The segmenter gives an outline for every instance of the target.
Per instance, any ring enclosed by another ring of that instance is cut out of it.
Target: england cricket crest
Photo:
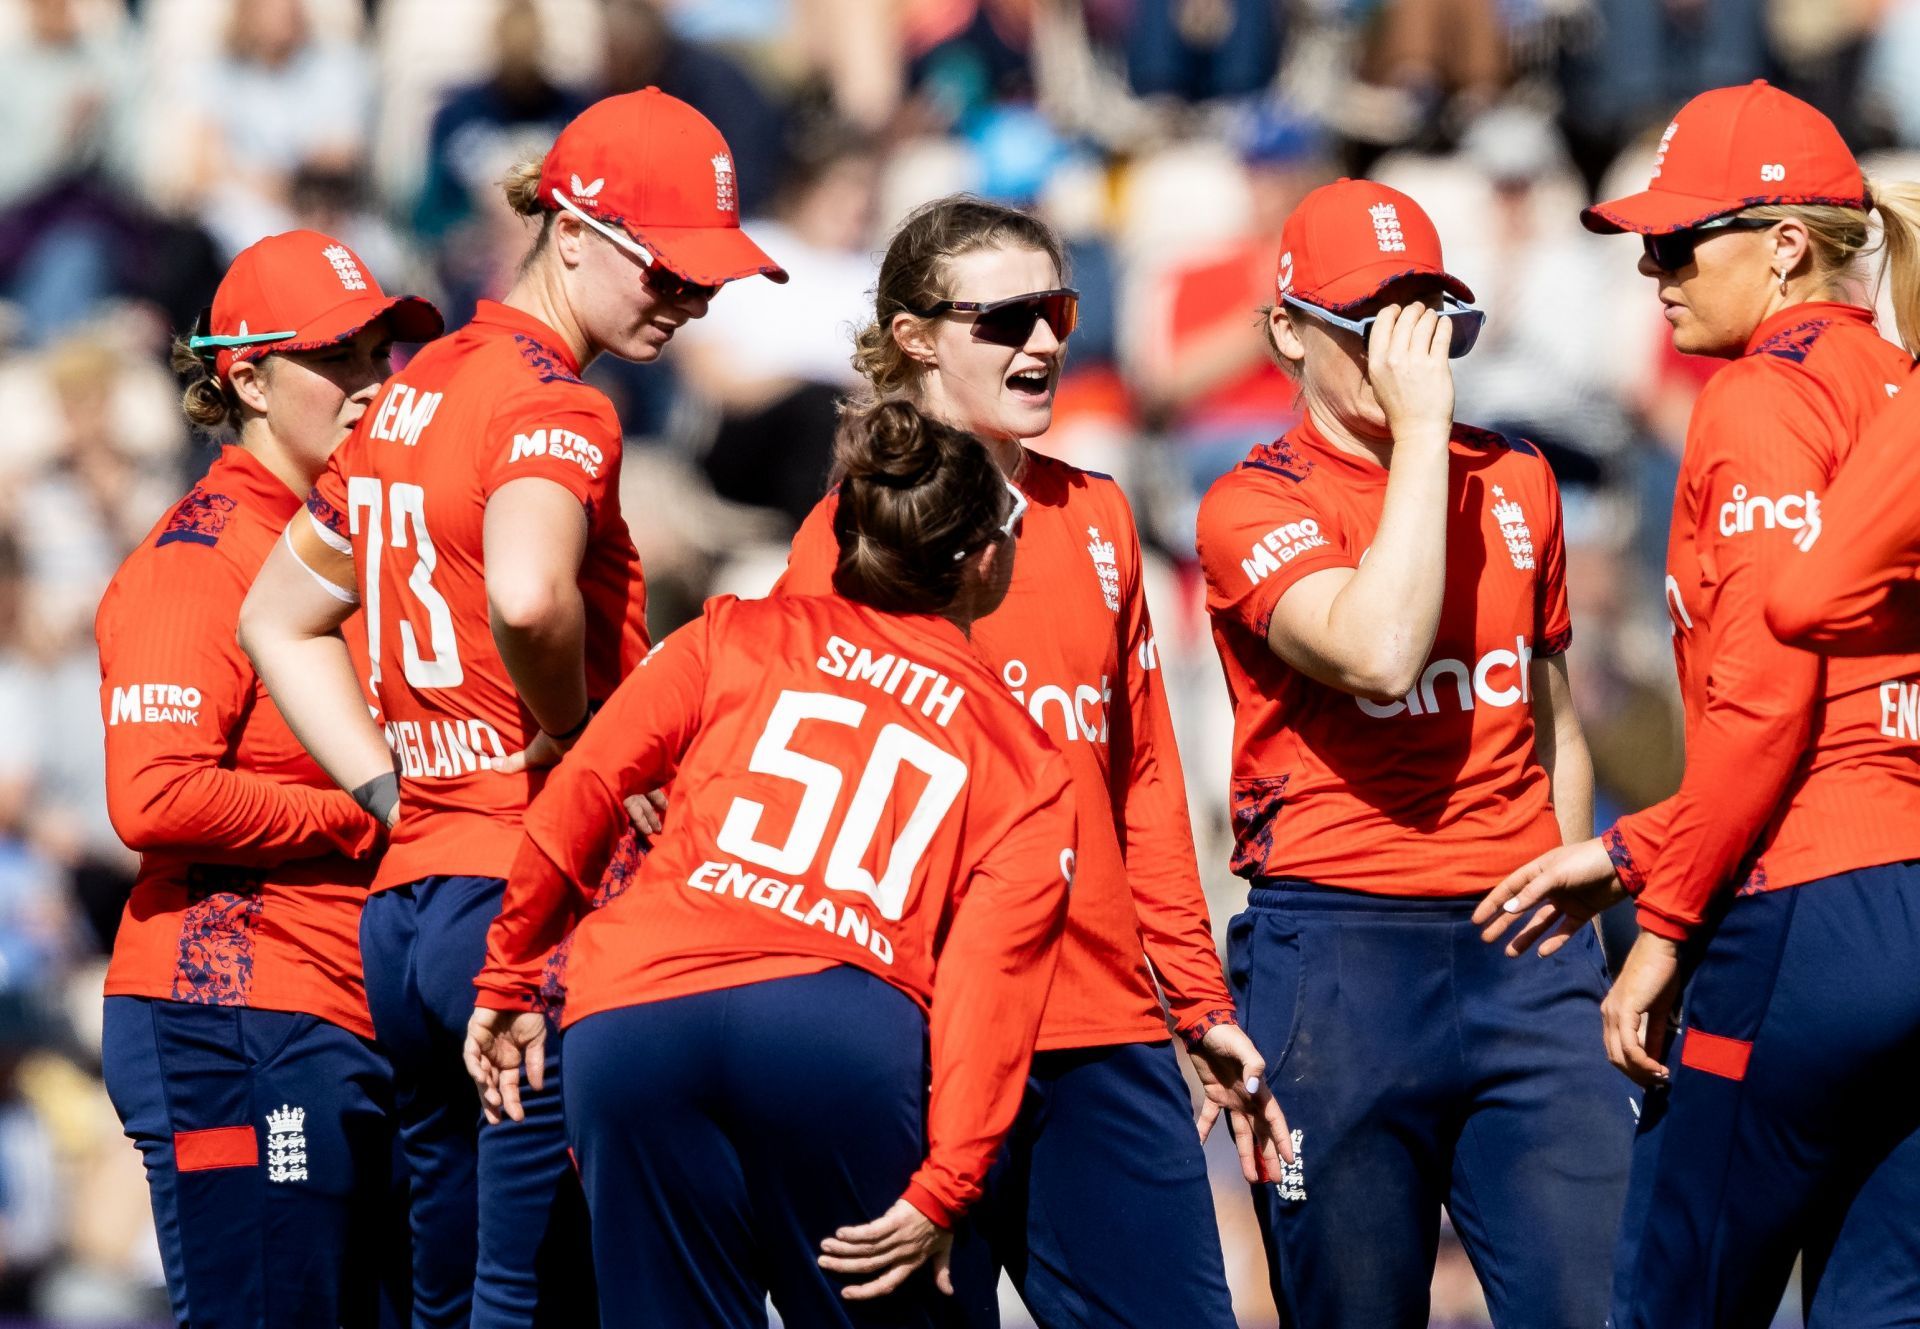
[[[308,1180],[306,1140],[304,1134],[304,1108],[283,1104],[281,1108],[268,1113],[268,1180],[274,1184]]]
[[[1111,540],[1103,540],[1097,526],[1088,526],[1087,531],[1090,538],[1087,548],[1092,559],[1107,607],[1115,614],[1120,611],[1120,579],[1115,557],[1115,546]]]
[[[1490,511],[1498,523],[1515,569],[1532,569],[1536,566],[1534,546],[1524,512],[1517,501],[1505,498],[1503,486],[1495,485],[1492,490],[1495,501]]]

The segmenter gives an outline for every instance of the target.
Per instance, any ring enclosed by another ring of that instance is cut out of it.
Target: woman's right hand
[[[1368,341],[1368,379],[1396,444],[1425,439],[1443,444],[1450,437],[1453,423],[1454,388],[1450,364],[1451,321],[1424,304],[1388,305],[1379,311]]]
[[[1508,875],[1477,905],[1471,920],[1482,928],[1483,942],[1494,943],[1527,911],[1535,911],[1505,948],[1508,955],[1519,956],[1538,942],[1540,956],[1549,956],[1597,915],[1626,896],[1602,838],[1596,837],[1545,852]]]
[[[841,1295],[846,1300],[871,1300],[893,1292],[922,1264],[932,1259],[936,1287],[950,1296],[953,1292],[949,1264],[953,1232],[940,1228],[904,1198],[896,1201],[881,1218],[863,1225],[843,1227],[821,1242],[820,1268],[841,1276],[872,1275],[866,1282],[843,1287]]]

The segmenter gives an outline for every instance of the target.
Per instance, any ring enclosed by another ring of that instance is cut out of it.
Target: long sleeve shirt
[[[1130,508],[1113,480],[1029,451],[1017,482],[1029,498],[1009,592],[1002,606],[973,626],[973,648],[1039,728],[1061,747],[1074,780],[1079,819],[1080,870],[1069,913],[1067,942],[1039,1043],[1043,1051],[1159,1040],[1168,1030],[1153,983],[1157,976],[1177,1030],[1189,1040],[1234,1017],[1199,878],[1181,769],[1142,585],[1140,548]],[[839,551],[832,529],[838,494],[829,494],[809,515],[794,539],[788,567],[775,594],[819,594],[829,590]]]
[[[1912,678],[1920,660],[1829,661],[1779,642],[1766,625],[1766,596],[1806,545],[1830,541],[1821,496],[1907,374],[1907,355],[1878,335],[1866,309],[1825,302],[1796,305],[1761,324],[1742,357],[1709,381],[1690,421],[1669,538],[1666,590],[1685,716],[1687,764],[1680,791],[1660,804],[1620,819],[1604,838],[1623,883],[1637,893],[1640,926],[1679,941],[1697,933],[1723,895],[1792,887],[1840,872],[1920,856],[1920,772],[1914,736],[1886,723],[1882,684]]]
[[[329,780],[295,739],[235,640],[240,604],[276,538],[301,501],[247,451],[228,446],[190,493],[158,523],[116,573],[97,612],[109,814],[122,839],[143,858],[119,928],[106,981],[106,994],[305,1012],[370,1037],[357,931],[380,836],[376,823]]]
[[[598,894],[601,904],[571,933],[566,1023],[610,1009],[851,965],[876,975],[931,1013],[931,1091],[927,1155],[904,1197],[943,1227],[972,1202],[1017,1111],[1060,946],[1074,861],[1073,798],[1065,763],[944,619],[885,614],[830,596],[710,601],[702,618],[673,635],[617,690],[532,804],[477,988],[483,1006],[533,1009],[543,958]],[[596,890],[626,822],[623,798],[674,782],[665,826],[643,864],[618,891]]]

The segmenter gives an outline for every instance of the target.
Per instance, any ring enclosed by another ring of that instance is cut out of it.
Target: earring
[[[1779,284],[1780,293],[1784,298],[1788,293],[1788,273],[1784,270],[1780,270],[1776,272]]]

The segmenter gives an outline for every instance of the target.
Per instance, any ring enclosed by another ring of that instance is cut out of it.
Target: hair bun
[[[914,488],[926,481],[940,462],[943,451],[939,442],[926,427],[926,419],[912,403],[902,400],[886,400],[868,411],[867,428],[855,447],[848,448],[843,459],[848,478],[882,484],[894,488]]]

